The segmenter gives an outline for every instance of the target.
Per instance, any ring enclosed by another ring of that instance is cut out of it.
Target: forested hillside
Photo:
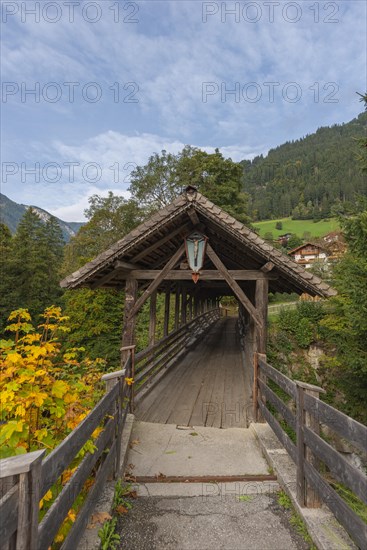
[[[0,217],[1,223],[5,224],[14,235],[22,218],[29,207],[25,205],[16,203],[3,194],[0,193]],[[64,241],[67,242],[74,236],[83,224],[82,222],[66,222],[55,217],[61,229]],[[32,206],[33,210],[44,224],[53,216],[46,211],[36,206]]]
[[[250,161],[245,160],[241,162],[244,171],[243,178],[244,191],[249,194],[249,215],[254,221],[287,217],[291,216],[295,219],[321,219],[340,213],[347,212],[355,201],[355,194],[367,195],[367,177],[361,173],[356,160],[360,154],[357,139],[364,137],[367,118],[367,113],[362,113],[356,118],[345,124],[319,128],[315,133],[295,141],[288,142],[269,151],[267,157],[259,156]]]

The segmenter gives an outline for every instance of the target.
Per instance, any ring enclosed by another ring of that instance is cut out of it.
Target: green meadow
[[[266,233],[271,232],[274,238],[286,233],[291,233],[303,237],[304,232],[309,232],[312,237],[322,237],[328,233],[340,229],[337,219],[331,218],[317,221],[309,220],[293,220],[290,218],[282,218],[284,219],[269,220],[253,223],[255,229],[262,238]],[[282,222],[282,229],[279,230],[275,228],[277,222]]]

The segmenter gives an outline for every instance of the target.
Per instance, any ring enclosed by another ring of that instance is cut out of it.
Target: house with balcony
[[[291,256],[295,262],[305,268],[310,268],[315,261],[328,262],[328,253],[325,249],[318,245],[313,243],[308,242],[288,252],[289,256]]]

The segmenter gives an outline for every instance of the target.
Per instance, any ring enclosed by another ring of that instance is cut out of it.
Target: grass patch
[[[339,495],[358,516],[367,524],[367,505],[362,501],[349,489],[343,485],[337,482],[331,481],[333,482],[328,481],[333,488]]]
[[[115,517],[110,520],[104,523],[102,527],[98,532],[98,536],[101,541],[101,550],[117,550],[120,544],[121,537],[116,531],[117,518]]]
[[[272,220],[268,220],[254,223],[255,230],[257,231],[262,238],[267,233],[272,232],[274,239],[285,233],[292,233],[302,237],[305,232],[309,232],[312,237],[321,237],[330,232],[339,230],[340,228],[337,218],[329,218],[315,222],[312,220],[293,220],[290,218],[282,218],[284,219]],[[282,229],[279,230],[275,228],[277,222],[282,222]]]
[[[253,500],[253,497],[249,495],[242,495],[238,497],[238,500],[241,502],[249,502]]]
[[[317,548],[314,544],[307,530],[307,528],[301,517],[297,514],[289,497],[284,491],[280,491],[277,498],[278,504],[286,510],[290,511],[290,524],[294,527],[296,531],[303,539],[309,546],[309,550],[317,550]]]

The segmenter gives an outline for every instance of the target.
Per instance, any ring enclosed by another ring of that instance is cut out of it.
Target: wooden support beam
[[[184,287],[182,290],[181,315],[181,324],[184,325],[186,324],[187,320],[187,291]]]
[[[257,334],[257,350],[259,353],[266,354],[267,334],[267,327],[268,305],[268,295],[269,287],[268,280],[264,279],[260,280],[260,279],[256,281],[255,300],[256,308],[260,317],[262,326],[258,327]]]
[[[156,309],[157,293],[156,291],[151,295],[150,300],[150,310],[149,331],[149,346],[153,346],[155,344],[156,322]]]
[[[135,263],[132,263],[120,260],[116,260],[114,264],[114,268],[117,269],[131,271],[129,270],[140,269],[140,267],[142,267]]]
[[[178,262],[181,258],[184,253],[185,249],[184,243],[179,248],[166,264],[163,268],[157,275],[149,286],[136,302],[135,306],[133,308],[130,313],[130,318],[134,316],[141,308],[146,301],[157,288],[164,279],[168,272],[175,267]]]
[[[180,307],[180,287],[178,286],[176,287],[175,298],[175,305],[174,324],[174,328],[176,331],[179,327],[179,323]]]
[[[227,270],[231,277],[239,281],[251,281],[260,279],[273,280],[279,278],[275,275],[269,275],[259,270]],[[162,271],[153,269],[147,270],[134,270],[129,272],[127,276],[140,280],[149,280],[154,279]],[[192,274],[190,270],[181,269],[177,270],[172,270],[167,273],[164,278],[166,280],[174,280],[191,281],[192,277]],[[225,281],[225,278],[219,270],[200,270],[200,281]]]
[[[197,295],[196,295],[193,297],[194,301],[194,317],[198,316],[199,308],[199,299]]]
[[[164,324],[163,335],[166,336],[168,335],[169,331],[170,308],[170,298],[171,300],[170,284],[167,284],[165,295],[165,299],[164,320]]]
[[[175,237],[180,234],[185,235],[191,227],[191,223],[187,223],[172,231],[167,235],[146,248],[135,256],[132,261],[137,262],[147,256],[152,252],[153,252],[161,246],[162,246],[166,243],[171,240]]]
[[[102,287],[112,279],[119,274],[121,270],[119,269],[111,269],[113,270],[103,276],[99,279],[91,284],[90,287],[93,290],[97,288]]]
[[[261,271],[265,273],[267,273],[271,271],[275,266],[274,265],[271,261],[269,261],[261,267]]]
[[[194,208],[190,208],[188,211],[187,209],[187,213],[191,221],[195,226],[200,224],[200,220]]]
[[[125,291],[124,321],[123,325],[122,342],[122,347],[130,346],[135,343],[135,331],[136,317],[134,313],[132,313],[136,303],[138,287],[138,282],[134,279],[129,278],[126,282]],[[121,353],[121,369],[124,365],[129,355],[129,351],[123,350]]]
[[[250,314],[259,328],[263,325],[256,309],[250,300],[229,272],[218,256],[209,243],[208,242],[206,251],[208,256],[211,260],[215,266],[221,273],[239,301]]]
[[[188,300],[188,314],[189,320],[190,322],[193,318],[193,296],[194,295],[190,294]]]

